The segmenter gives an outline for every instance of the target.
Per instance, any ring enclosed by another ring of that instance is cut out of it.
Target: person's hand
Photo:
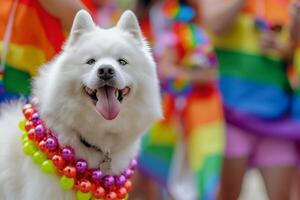
[[[273,31],[263,31],[261,34],[259,39],[260,45],[262,52],[267,54],[270,53],[276,53],[280,55],[281,57],[285,58],[289,56],[288,53],[288,45],[287,45],[279,38],[278,33],[277,33]]]

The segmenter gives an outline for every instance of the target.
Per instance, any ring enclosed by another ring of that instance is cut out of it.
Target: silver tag
[[[107,151],[104,153],[104,158],[101,164],[100,165],[100,169],[105,172],[109,171],[111,168],[111,163],[112,159],[111,158],[110,153],[111,152]]]

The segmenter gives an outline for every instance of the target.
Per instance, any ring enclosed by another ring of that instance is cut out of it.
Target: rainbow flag
[[[279,38],[283,41],[288,41],[288,32],[287,28],[288,20],[288,12],[289,0],[276,1],[272,0],[266,0],[256,1],[248,0],[244,9],[229,32],[222,36],[214,38],[214,43],[216,48],[220,66],[220,86],[223,96],[226,119],[229,123],[257,134],[283,137],[287,138],[296,139],[300,137],[296,130],[299,130],[300,126],[292,115],[291,111],[292,93],[288,78],[287,67],[287,63],[275,52],[264,54],[259,45],[259,35],[261,31],[254,25],[257,17],[257,3],[264,3],[264,9],[260,16],[270,23],[282,25],[281,31],[277,33]]]
[[[37,74],[38,68],[52,58],[57,53],[61,50],[61,46],[65,38],[59,20],[52,16],[44,10],[37,0],[18,0],[13,21],[9,43],[6,56],[2,79],[2,83],[4,87],[4,91],[0,91],[0,102],[13,98],[17,98],[20,95],[29,96],[31,92],[31,77]],[[0,11],[0,54],[3,54],[4,35],[7,29],[7,25],[12,11],[15,0],[6,0],[1,2]]]
[[[174,168],[174,161],[178,157],[177,146],[184,142],[187,167],[180,170],[191,171],[195,185],[197,199],[206,200],[211,200],[216,199],[216,194],[219,178],[224,145],[224,126],[222,105],[218,87],[216,82],[211,82],[206,84],[200,85],[189,83],[190,87],[189,91],[179,94],[178,90],[183,90],[185,82],[181,83],[178,79],[174,83],[174,91],[164,86],[166,80],[162,80],[164,120],[156,123],[150,129],[143,140],[142,151],[139,160],[139,168],[141,172],[157,181],[162,185],[169,188],[173,185]],[[187,54],[197,51],[196,56],[204,56],[209,60],[211,68],[217,65],[213,52],[208,39],[206,35],[193,24],[180,22],[182,23],[174,23],[172,31],[177,35],[177,40],[176,48],[180,57],[179,64]],[[185,106],[178,108],[178,101],[184,101]],[[178,187],[182,186],[181,180],[178,180]],[[187,68],[192,69],[187,65],[182,65]],[[177,92],[174,92],[175,88]]]

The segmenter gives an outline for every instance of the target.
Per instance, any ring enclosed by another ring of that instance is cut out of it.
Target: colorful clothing
[[[259,35],[261,31],[261,20],[280,29],[277,33],[281,40],[288,41],[288,33],[287,29],[288,19],[288,12],[289,0],[248,0],[242,11],[230,30],[222,36],[218,36],[214,40],[220,65],[220,85],[223,96],[225,107],[226,120],[230,123],[236,126],[256,134],[285,137],[295,139],[300,137],[297,131],[300,127],[291,116],[291,98],[292,94],[287,75],[287,65],[284,59],[274,52],[267,54],[263,54],[259,44]]]
[[[39,67],[50,59],[61,50],[61,46],[65,38],[60,24],[59,20],[52,16],[44,10],[37,0],[18,0],[12,27],[11,35],[5,60],[4,75],[3,80],[5,92],[0,93],[0,102],[6,99],[16,97],[20,94],[27,96],[30,94],[31,77],[37,74]],[[3,54],[4,35],[15,0],[6,0],[1,3],[0,12],[0,54]]]
[[[140,159],[140,170],[159,181],[162,185],[170,185],[171,174],[174,167],[175,150],[179,143],[184,143],[189,169],[182,169],[192,171],[196,185],[198,200],[215,199],[215,194],[218,183],[223,149],[223,131],[223,116],[221,103],[216,82],[199,85],[183,80],[191,86],[188,92],[180,92],[186,88],[179,84],[176,88],[176,80],[172,80],[175,87],[171,90],[165,86],[171,80],[162,80],[163,105],[165,120],[157,123],[150,129],[144,141],[142,153]],[[160,18],[160,22],[164,21],[167,26],[160,30],[160,34],[155,33],[155,46],[154,51],[159,55],[166,48],[176,48],[179,59],[177,64],[187,68],[192,67],[189,65],[182,65],[183,57],[200,48],[204,48],[210,52],[207,54],[202,52],[201,56],[214,54],[211,48],[203,47],[207,45],[211,47],[209,41],[202,30],[190,23],[175,23],[165,18]],[[193,33],[202,38],[205,45],[201,46],[201,42],[197,43],[193,43],[192,47],[185,48],[183,45],[187,45],[191,44],[189,40],[194,37],[181,38],[180,34],[184,33],[190,36],[190,31],[194,28],[198,30]],[[216,60],[209,58],[209,65],[213,68],[216,64]],[[162,13],[154,13],[155,17]],[[153,30],[155,31],[156,25],[154,24]],[[162,41],[165,37],[168,41]],[[201,57],[198,53],[197,58]],[[181,184],[179,179],[178,186]],[[160,10],[162,8],[156,7]],[[190,53],[187,49],[191,50]]]

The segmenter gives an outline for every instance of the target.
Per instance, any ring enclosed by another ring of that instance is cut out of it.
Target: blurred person
[[[291,44],[289,40],[288,26],[289,22],[288,12],[290,0],[203,0],[204,13],[203,20],[207,27],[215,33],[214,42],[220,64],[220,86],[223,96],[225,111],[225,117],[227,121],[227,141],[224,164],[222,174],[219,199],[234,200],[239,198],[244,175],[249,166],[255,166],[261,171],[268,195],[271,200],[282,200],[290,198],[290,190],[296,167],[299,161],[295,141],[299,139],[300,124],[295,118],[291,110],[292,104],[292,92],[288,74],[291,57]]]
[[[145,176],[154,180],[167,188],[171,199],[187,200],[192,199],[214,199],[217,186],[222,157],[223,141],[223,116],[221,103],[216,82],[216,73],[217,61],[211,45],[206,35],[199,26],[200,16],[199,1],[185,1],[170,0],[157,2],[145,0],[143,6],[137,6],[143,30],[149,37],[153,37],[154,54],[157,59],[162,88],[163,103],[165,120],[154,125],[145,137],[139,166],[140,172]],[[156,191],[153,184],[149,186]],[[146,199],[155,199],[150,196]]]
[[[57,0],[6,0],[0,2],[0,53],[1,57],[0,78],[0,102],[19,97],[18,95],[29,96],[31,91],[30,80],[37,73],[39,66],[45,63],[56,55],[60,50],[65,39],[65,35],[69,30],[72,24],[73,19],[77,11],[85,7],[79,0],[67,0],[63,1]]]

